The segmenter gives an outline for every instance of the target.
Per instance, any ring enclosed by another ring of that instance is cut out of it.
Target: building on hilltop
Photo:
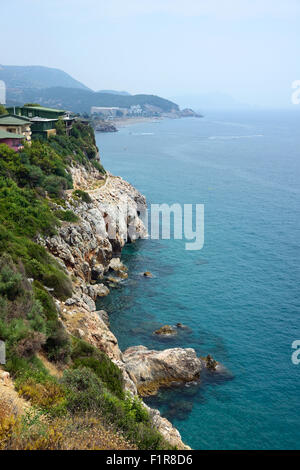
[[[56,124],[59,119],[64,120],[67,136],[70,133],[75,117],[70,114],[72,113],[62,110],[40,106],[28,105],[23,106],[10,107],[6,109],[8,112],[20,117],[29,119],[31,123],[32,135],[33,137],[42,138],[48,138],[52,135],[56,135]]]
[[[0,126],[0,144],[5,144],[15,151],[19,151],[23,149],[24,148],[23,144],[24,136],[23,134],[18,134],[6,131],[7,130],[2,130]]]
[[[27,143],[31,144],[31,138],[32,132],[31,127],[32,123],[31,123],[30,119],[10,114],[4,114],[0,116],[0,130],[13,134],[18,135],[22,135],[22,137]]]

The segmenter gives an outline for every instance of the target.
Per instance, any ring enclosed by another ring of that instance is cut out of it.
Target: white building
[[[127,109],[126,108],[114,107],[102,107],[92,106],[91,109],[91,114],[99,114],[106,117],[116,117],[118,114],[118,112],[122,112],[120,113],[125,114],[127,113]]]
[[[0,80],[0,104],[4,104],[5,106],[6,102],[6,86],[4,81]]]

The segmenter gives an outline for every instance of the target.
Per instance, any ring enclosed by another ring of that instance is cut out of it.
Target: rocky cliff
[[[63,223],[57,235],[40,240],[64,268],[72,280],[73,288],[73,296],[65,301],[56,301],[60,317],[68,332],[87,341],[106,353],[122,370],[126,389],[134,395],[142,391],[142,382],[152,389],[174,381],[189,381],[198,377],[202,366],[194,351],[178,349],[160,352],[150,351],[143,347],[131,348],[122,355],[115,335],[110,331],[106,312],[96,310],[96,300],[98,296],[105,296],[109,294],[109,288],[101,282],[107,276],[113,283],[128,276],[127,271],[120,259],[121,251],[126,242],[147,236],[147,231],[140,217],[142,212],[146,210],[146,199],[133,187],[121,178],[108,174],[103,178],[96,172],[89,172],[80,166],[73,166],[71,170],[75,189],[85,190],[88,195],[80,199],[78,191],[67,191],[66,198],[63,209],[70,209],[78,216],[78,223]],[[179,433],[168,420],[161,417],[159,411],[147,407],[150,413],[154,425],[169,442],[180,449],[189,449],[182,442]],[[148,388],[144,386],[144,392]]]

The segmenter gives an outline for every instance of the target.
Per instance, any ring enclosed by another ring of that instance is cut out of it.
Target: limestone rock
[[[198,379],[203,366],[201,359],[197,357],[195,350],[190,348],[185,349],[179,348],[168,349],[161,351],[150,350],[143,346],[135,346],[127,349],[123,354],[123,359],[126,366],[126,370],[130,372],[135,377],[138,390],[141,395],[148,395],[155,394],[160,387],[169,385],[173,382],[189,382]]]

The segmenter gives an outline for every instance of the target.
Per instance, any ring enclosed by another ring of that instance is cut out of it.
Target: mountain
[[[117,95],[131,96],[131,94],[125,91],[108,90],[99,90],[98,93],[114,94]]]
[[[7,104],[11,106],[22,104],[28,102],[32,102],[51,107],[65,109],[75,112],[82,113],[90,113],[91,106],[118,107],[122,107],[127,108],[133,105],[149,105],[157,108],[158,112],[168,113],[174,111],[179,111],[178,105],[171,101],[155,95],[148,95],[144,94],[136,95],[119,95],[107,93],[99,93],[84,89],[76,88],[52,87],[53,88],[36,89],[32,88],[16,89],[7,89]]]
[[[0,65],[0,80],[4,81],[8,90],[11,89],[43,89],[53,87],[59,87],[89,90],[85,85],[75,79],[65,72],[59,69],[40,66],[12,66]]]

